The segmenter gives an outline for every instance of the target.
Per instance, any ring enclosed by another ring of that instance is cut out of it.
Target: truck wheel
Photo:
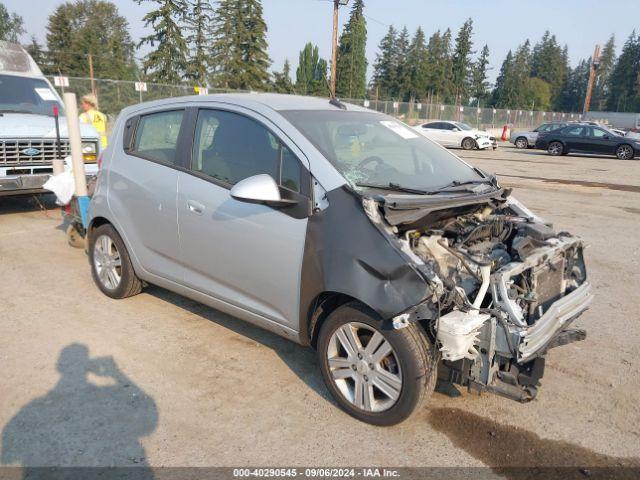
[[[359,420],[379,426],[394,425],[406,419],[419,408],[434,389],[437,373],[438,354],[435,348],[419,325],[413,324],[398,330],[382,327],[381,321],[369,309],[356,302],[341,306],[331,313],[320,329],[317,346],[318,361],[325,384],[342,409]]]
[[[616,157],[621,160],[629,160],[633,159],[634,155],[634,149],[629,145],[624,144],[619,146],[618,146],[616,150]]]
[[[103,224],[91,232],[89,236],[89,258],[91,265],[93,280],[101,291],[106,295],[115,299],[126,298],[140,293],[142,289],[142,283],[136,275],[125,246],[120,236],[113,226],[109,224]]]
[[[524,137],[518,137],[515,142],[515,144],[516,148],[521,149],[525,149],[529,146],[528,143],[527,139]]]
[[[475,148],[477,148],[477,144],[475,140],[469,137],[465,138],[464,138],[461,145],[464,150],[471,150]]]
[[[547,149],[549,154],[553,156],[557,156],[562,155],[564,148],[562,144],[562,143],[555,141],[549,144]]]

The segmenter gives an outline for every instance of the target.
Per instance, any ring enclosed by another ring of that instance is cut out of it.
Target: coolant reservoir
[[[468,312],[464,312],[455,310],[439,318],[437,336],[437,338],[442,345],[441,349],[443,359],[453,361],[465,358],[474,359],[476,355],[474,347],[475,342],[482,326],[490,317],[490,315],[478,313],[476,311]]]

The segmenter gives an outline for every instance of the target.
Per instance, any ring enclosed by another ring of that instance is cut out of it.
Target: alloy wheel
[[[106,235],[100,235],[95,242],[93,255],[96,272],[99,280],[105,288],[112,290],[116,289],[120,283],[122,276],[122,263],[120,255],[116,246],[112,239]]]
[[[330,373],[337,388],[346,399],[357,408],[369,412],[381,412],[389,409],[398,401],[402,388],[402,374],[397,356],[388,340],[381,333],[371,326],[357,322],[351,322],[342,325],[332,334],[327,349],[327,357]]]
[[[632,158],[633,156],[633,151],[631,147],[627,145],[622,145],[617,149],[616,153],[618,158],[622,160],[626,160]]]
[[[558,142],[553,142],[549,145],[548,150],[549,154],[554,155],[558,155],[562,154],[563,148],[562,144]]]
[[[515,143],[516,147],[520,149],[524,149],[527,148],[528,144],[527,140],[526,139],[521,137],[522,138],[518,138]]]

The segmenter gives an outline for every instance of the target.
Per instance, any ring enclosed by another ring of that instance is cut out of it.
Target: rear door
[[[447,122],[440,122],[439,125],[440,126],[439,133],[441,139],[441,143],[446,146],[450,147],[455,146],[459,146],[461,142],[461,138],[458,131],[454,131],[455,126]]]
[[[131,118],[126,123],[122,155],[115,155],[109,167],[109,191],[108,200],[110,207],[115,213],[120,227],[138,261],[147,272],[175,281],[182,280],[182,270],[179,260],[176,202],[178,173],[180,166],[179,144],[184,132],[182,128],[185,110],[175,108],[148,112]]]
[[[587,148],[588,142],[586,139],[586,127],[578,125],[565,128],[562,132],[566,144],[569,150],[574,151],[584,151],[585,148]]]
[[[285,136],[269,121],[258,115],[240,108],[225,107],[225,110],[212,108],[200,109],[194,117],[190,169],[179,173],[178,188],[178,212],[181,258],[185,269],[184,283],[189,287],[270,321],[298,330],[300,278],[309,210],[310,180],[307,160],[295,146],[282,140]],[[273,177],[289,197],[298,200],[298,205],[281,208],[235,200],[230,194],[231,186],[250,176],[267,173]]]
[[[423,124],[421,128],[422,132],[430,139],[435,141],[439,143],[442,141],[442,135],[439,129],[441,124],[438,122],[430,122],[432,123]]]

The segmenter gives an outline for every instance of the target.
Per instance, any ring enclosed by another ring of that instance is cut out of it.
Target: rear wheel
[[[461,145],[464,150],[471,150],[475,148],[477,148],[477,144],[475,140],[469,137],[468,137],[464,139],[463,140]]]
[[[142,283],[135,274],[130,258],[123,241],[113,226],[109,224],[104,224],[92,231],[89,237],[89,255],[92,271],[93,280],[102,292],[111,298],[120,299],[135,295],[142,291]]]
[[[357,303],[349,303],[333,311],[322,326],[319,334],[317,355],[322,375],[326,385],[342,409],[359,420],[376,425],[391,425],[399,423],[409,417],[433,391],[436,382],[438,354],[420,326],[414,324],[399,330],[382,328],[381,322],[368,309]]]
[[[524,137],[518,137],[515,142],[515,146],[519,149],[525,149],[529,146],[528,143],[527,139]]]
[[[629,145],[624,144],[617,147],[616,151],[616,155],[618,159],[623,160],[628,160],[633,159],[634,155],[634,149]]]
[[[549,154],[553,156],[563,155],[564,148],[561,142],[554,141],[549,144],[547,149]]]

